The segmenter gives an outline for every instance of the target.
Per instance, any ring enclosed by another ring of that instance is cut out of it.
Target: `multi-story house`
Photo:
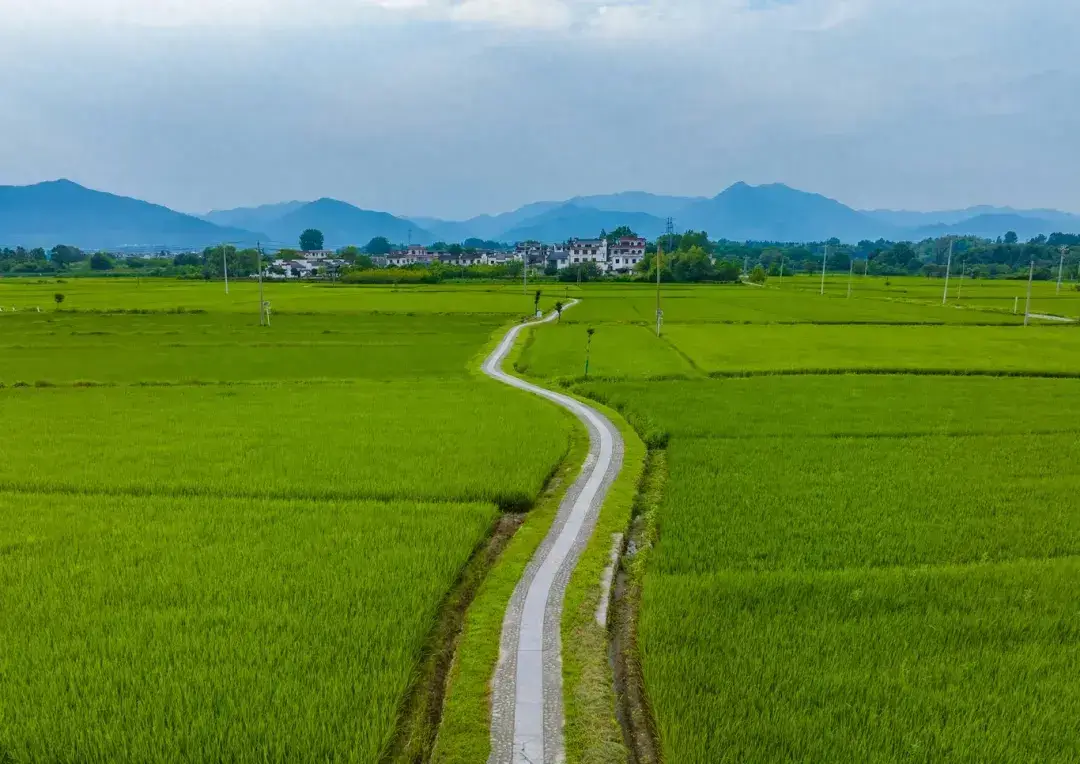
[[[617,272],[629,272],[645,258],[646,240],[641,237],[621,237],[609,247],[608,261],[610,269]]]

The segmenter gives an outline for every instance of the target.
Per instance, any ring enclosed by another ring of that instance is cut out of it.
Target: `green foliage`
[[[767,280],[767,274],[765,270],[761,265],[756,265],[748,278],[751,283],[760,284],[764,284]]]
[[[365,247],[365,251],[370,255],[376,255],[380,256],[389,254],[392,250],[392,245],[385,237],[379,236],[371,239]]]
[[[307,229],[301,233],[299,240],[300,249],[305,252],[322,250],[324,246],[324,237],[322,232],[316,229]]]
[[[102,271],[111,270],[115,264],[112,258],[107,254],[103,252],[96,252],[90,258],[90,269],[97,271]]]

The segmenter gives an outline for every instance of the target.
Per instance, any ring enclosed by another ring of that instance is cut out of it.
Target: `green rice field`
[[[666,465],[642,563],[625,569],[640,585],[636,654],[664,762],[1073,762],[1080,743],[1080,325],[1012,314],[1026,282],[964,282],[943,308],[941,279],[855,277],[830,275],[820,296],[820,279],[801,275],[748,285],[662,285],[663,333],[655,333],[655,286],[640,284],[451,284],[403,287],[267,283],[273,324],[259,328],[256,284],[166,280],[0,280],[0,423],[0,762],[393,761],[406,715],[445,607],[505,513],[557,507],[548,481],[577,441],[572,419],[543,400],[493,382],[476,371],[493,338],[531,312],[536,288],[543,308],[579,299],[557,322],[529,329],[514,363],[518,373],[598,401],[619,412]],[[483,695],[483,665],[496,659],[504,602],[488,594],[480,622],[489,637],[465,662],[471,694]],[[442,739],[441,757],[488,749],[485,710],[472,702],[450,716],[470,722]],[[1033,286],[1032,312],[1080,317],[1080,292],[1041,281]],[[510,546],[517,571],[546,530],[534,515]],[[515,578],[503,570],[489,584],[510,594]],[[578,740],[568,764],[612,763],[586,757]],[[571,716],[585,708],[565,698]]]
[[[379,761],[387,758],[444,601],[503,513],[530,508],[569,446],[571,421],[556,408],[475,374],[479,356],[492,337],[531,309],[532,298],[496,290],[406,291],[267,285],[275,308],[271,328],[259,328],[251,284],[234,284],[227,301],[220,283],[82,281],[42,285],[0,281],[0,412],[5,442],[0,481],[0,762]],[[61,289],[68,293],[62,309],[23,309]]]

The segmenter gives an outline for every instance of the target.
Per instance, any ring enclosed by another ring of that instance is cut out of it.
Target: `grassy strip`
[[[620,698],[619,714],[633,764],[656,764],[662,760],[655,722],[648,699],[641,663],[638,641],[638,616],[640,611],[643,582],[650,555],[658,537],[657,517],[668,475],[666,450],[650,450],[647,455],[644,473],[634,507],[634,517],[627,552],[623,557],[618,577],[612,617],[612,629],[614,633],[616,683]]]
[[[600,587],[603,572],[609,563],[613,534],[626,534],[629,527],[635,500],[645,467],[646,448],[630,425],[613,410],[589,401],[618,427],[624,441],[623,468],[611,487],[591,539],[570,580],[566,593],[561,627],[564,689],[566,759],[573,764],[624,764],[628,758],[616,712],[615,688],[609,657],[609,636],[607,627],[596,624],[596,612],[599,598],[605,594]]]
[[[1080,379],[1080,372],[1062,371],[936,368],[880,368],[852,367],[850,368],[820,368],[757,370],[709,371],[708,376],[716,379],[779,376],[825,376],[848,375],[906,376],[969,376],[992,377],[1047,378]]]
[[[491,534],[469,562],[456,585],[443,604],[439,617],[425,646],[424,657],[418,669],[413,687],[401,710],[397,735],[389,751],[381,757],[381,761],[401,764],[430,761],[441,719],[446,686],[465,616],[486,576],[522,523],[522,515],[503,514],[495,523]]]
[[[503,620],[509,601],[528,563],[550,529],[566,489],[575,479],[588,450],[588,441],[583,428],[573,427],[569,450],[538,502],[481,585],[466,615],[446,689],[441,722],[431,761],[447,764],[471,764],[486,761],[490,754],[491,682],[498,659]]]

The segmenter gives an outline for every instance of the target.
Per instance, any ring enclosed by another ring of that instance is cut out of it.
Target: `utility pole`
[[[962,270],[960,280],[959,280],[956,298],[958,302],[961,296],[961,292],[964,279],[966,275],[966,259],[962,264]]]
[[[851,298],[852,288],[852,281],[853,275],[854,261],[852,258],[849,262],[849,277],[847,293],[847,298]]]
[[[945,280],[945,286],[943,294],[942,305],[946,305],[947,301],[948,291],[949,277],[951,269],[951,262],[953,251],[953,240],[950,236],[947,264],[947,270]]]
[[[527,294],[528,284],[527,280],[527,276],[528,256],[527,251],[523,251],[522,255],[523,269],[523,294]]]
[[[782,287],[784,272],[785,259],[785,255],[782,254],[781,264],[780,269],[780,286]]]
[[[265,306],[263,288],[263,267],[261,242],[257,244],[258,262],[257,266],[259,283],[259,316],[260,326],[265,326]]]
[[[823,258],[823,264],[821,282],[820,295],[824,296],[825,288],[825,282],[827,261],[829,248],[828,243],[825,246]]]
[[[661,336],[662,317],[661,300],[661,291],[660,293],[661,284],[662,254],[663,254],[662,245],[658,243],[656,259],[656,329],[657,337]]]
[[[1034,260],[1032,257],[1029,269],[1029,277],[1027,289],[1027,294],[1025,312],[1024,326],[1029,326],[1030,314],[1031,297],[1033,277],[1034,267]]]
[[[229,293],[229,289],[228,274],[227,265],[226,246],[224,243],[222,246],[222,252],[223,266],[225,285],[225,294],[228,295]]]
[[[1068,247],[1063,245],[1060,249],[1059,273],[1056,292],[1060,295],[1063,277],[1063,269],[1065,256],[1068,250]]]

